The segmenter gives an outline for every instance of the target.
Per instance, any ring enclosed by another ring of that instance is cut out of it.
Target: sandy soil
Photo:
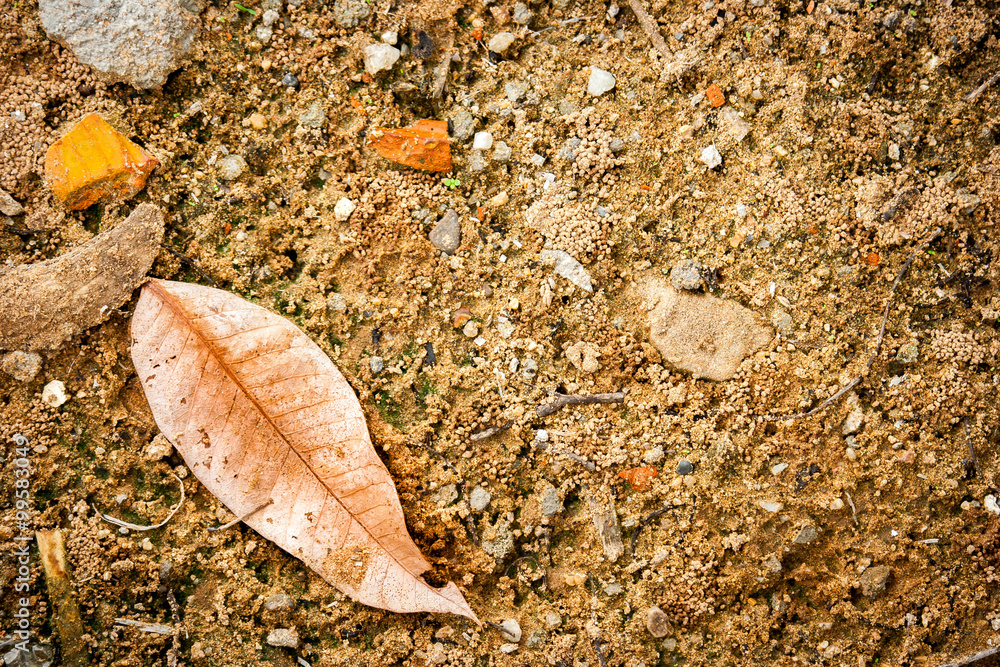
[[[962,99],[999,69],[996,2],[654,2],[648,5],[673,56],[658,54],[629,8],[594,1],[530,5],[531,25],[512,23],[522,12],[511,3],[373,2],[357,29],[336,24],[351,2],[286,5],[267,45],[255,36],[265,6],[210,3],[193,59],[158,91],[103,84],[69,52],[46,41],[33,0],[0,8],[0,184],[27,212],[0,224],[0,261],[13,266],[59,256],[120,220],[141,201],[162,207],[168,226],[161,251],[150,275],[221,286],[292,319],[336,361],[362,400],[377,449],[393,474],[413,537],[433,566],[430,582],[456,581],[484,622],[518,621],[520,642],[454,617],[388,614],[352,603],[300,563],[244,526],[208,533],[234,517],[188,474],[179,455],[162,446],[129,357],[127,327],[135,296],[103,323],[44,356],[41,372],[25,383],[0,373],[0,438],[5,444],[0,525],[4,554],[15,550],[15,433],[31,442],[33,524],[64,532],[91,665],[171,665],[172,638],[115,626],[116,617],[174,625],[167,590],[179,602],[181,662],[192,665],[683,665],[938,665],[1000,642],[1000,519],[986,499],[997,492],[997,227],[1000,210],[1000,84]],[[779,332],[727,381],[709,381],[672,367],[652,344],[642,290],[685,258],[702,262],[707,291],[750,309]],[[162,162],[135,200],[64,212],[40,177],[44,149],[84,113],[98,110]],[[466,111],[495,144],[477,156],[470,138],[454,140],[452,174],[424,174],[387,162],[366,145],[366,132],[434,116],[460,127]],[[408,53],[388,74],[366,75],[361,51],[389,29],[414,46],[422,29],[435,44],[427,61]],[[44,641],[60,644],[40,564],[31,565],[32,631]],[[591,274],[594,293],[572,286],[540,258],[544,248],[570,250]],[[543,418],[534,412],[551,394],[622,391],[624,403],[572,406]],[[457,254],[442,257],[427,236],[448,207],[460,213],[463,240]],[[122,534],[96,512],[143,524],[160,522],[181,497],[173,472],[184,478],[187,500],[164,529]],[[17,565],[6,557],[0,568],[3,628],[11,627]],[[869,366],[892,285],[912,253],[939,228],[892,294],[882,347]],[[586,94],[591,65],[613,72],[617,86],[597,98]],[[242,154],[249,167],[236,181],[221,180],[216,162],[227,153]],[[765,417],[813,410],[860,374],[858,386],[812,417],[791,421]],[[616,516],[624,549],[602,541],[593,517]],[[505,58],[490,56],[482,43],[505,29],[516,36]],[[302,642],[297,649],[270,646],[266,637],[275,628],[295,628]],[[56,409],[41,402],[42,387],[62,380],[70,399]],[[435,69],[453,52],[444,99],[434,97]],[[619,474],[645,466],[656,472],[648,482],[631,484]],[[337,221],[333,207],[345,196],[358,205],[348,221]],[[667,617],[662,638],[646,627],[654,605]],[[708,171],[700,155],[715,144],[723,164]],[[280,592],[292,597],[291,608],[267,609],[264,603]],[[477,486],[492,496],[482,511],[467,503]],[[318,107],[325,115],[317,128],[300,121]],[[471,436],[509,421],[509,428],[480,440]],[[495,160],[500,140],[512,149],[509,161]],[[298,91],[280,83],[287,71],[299,78]],[[578,138],[575,163],[560,151]],[[454,318],[467,307],[473,327]]]

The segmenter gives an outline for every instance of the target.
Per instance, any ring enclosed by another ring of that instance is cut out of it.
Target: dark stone
[[[300,86],[299,79],[293,74],[289,72],[284,75],[281,80],[282,84],[289,88],[291,88],[295,90],[299,90]]]
[[[412,48],[412,52],[415,57],[421,60],[426,60],[432,56],[434,49],[434,42],[428,34],[423,30],[418,30],[416,34],[416,42]]]
[[[683,459],[679,461],[676,470],[677,474],[684,476],[693,473],[693,466],[687,459]]]

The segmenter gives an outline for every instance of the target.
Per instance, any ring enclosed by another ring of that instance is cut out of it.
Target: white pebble
[[[480,131],[475,134],[473,145],[473,149],[484,150],[491,148],[493,144],[493,138],[491,133],[487,131]]]
[[[765,510],[773,513],[777,513],[783,509],[783,504],[778,502],[770,501],[760,501],[759,504]]]
[[[337,203],[334,208],[334,213],[335,219],[339,222],[346,222],[356,208],[356,204],[350,199],[343,196]]]
[[[42,396],[42,401],[50,406],[54,408],[62,405],[68,400],[65,391],[65,386],[63,382],[55,380],[45,385],[43,389]]]
[[[616,79],[610,72],[593,66],[590,66],[590,76],[588,82],[588,93],[593,96],[598,96],[614,88],[616,84]]]
[[[711,144],[702,151],[700,158],[702,162],[706,165],[708,169],[713,169],[722,164],[722,157],[715,145]]]

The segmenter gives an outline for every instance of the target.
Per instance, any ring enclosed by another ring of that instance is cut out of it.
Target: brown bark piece
[[[0,349],[17,350],[56,349],[71,337],[106,320],[114,309],[125,303],[142,283],[158,252],[163,235],[163,215],[157,207],[143,203],[127,219],[83,244],[56,258],[32,264],[21,265],[8,270],[0,269]]]
[[[44,572],[48,594],[55,608],[53,618],[62,652],[62,664],[68,667],[81,667],[90,663],[87,645],[83,638],[84,630],[71,579],[71,570],[67,560],[61,532],[57,529],[36,531],[36,539]]]
[[[198,480],[247,525],[311,567],[325,580],[356,601],[390,611],[452,613],[480,622],[453,582],[440,589],[429,586],[421,576],[430,567],[410,537],[393,481],[372,445],[361,406],[350,385],[320,348],[290,321],[225,291],[179,282],[153,280],[144,286],[131,323],[133,361],[158,427],[174,445]]]

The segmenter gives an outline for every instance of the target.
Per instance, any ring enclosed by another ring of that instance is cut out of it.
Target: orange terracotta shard
[[[656,468],[648,466],[630,469],[621,472],[617,475],[624,480],[637,491],[644,491],[650,489],[652,479],[659,475]]]
[[[447,121],[425,120],[416,122],[408,128],[378,128],[371,131],[369,142],[381,156],[400,164],[422,170],[447,172],[452,169],[450,146],[447,130]]]
[[[712,107],[715,108],[722,106],[726,102],[725,97],[720,88],[717,84],[711,84],[706,91],[706,96]]]
[[[78,122],[67,134],[53,144],[47,151],[45,165],[46,179],[55,194],[71,210],[84,209],[100,201],[107,201],[118,198],[127,199],[142,190],[149,174],[159,164],[157,160],[112,127],[99,114],[91,113]]]

